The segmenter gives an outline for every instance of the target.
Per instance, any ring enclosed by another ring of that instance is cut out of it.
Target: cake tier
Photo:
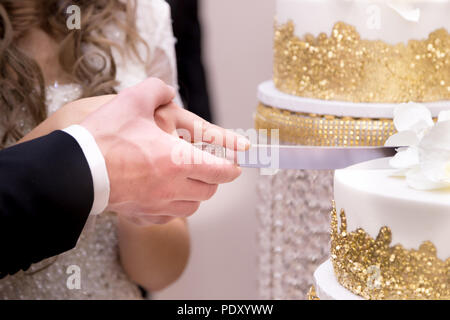
[[[321,300],[363,300],[363,298],[359,296],[354,294],[339,284],[336,278],[333,270],[333,266],[331,260],[327,260],[327,261],[318,267],[314,274],[314,278],[315,290],[317,297]]]
[[[337,279],[344,287],[369,299],[429,299],[450,298],[450,189],[437,191],[420,191],[412,189],[407,185],[405,179],[391,177],[395,171],[389,167],[388,159],[380,159],[354,166],[344,170],[339,170],[335,172],[334,192],[337,210],[341,212],[341,225],[339,231],[337,213],[333,211],[332,224],[332,242],[331,255]],[[380,274],[375,283],[375,290],[367,285],[372,272]]]
[[[450,11],[450,1],[446,0],[277,0],[276,17],[278,23],[282,24],[292,21],[295,26],[295,35],[302,37],[308,33],[316,36],[324,32],[329,33],[337,22],[341,21],[354,26],[358,31],[363,39],[372,40],[381,40],[389,44],[406,43],[411,39],[419,40],[426,39],[431,32],[441,28],[445,28],[450,31],[450,21],[447,16]]]
[[[284,143],[317,146],[382,146],[390,136],[395,133],[392,117],[397,104],[355,103],[304,98],[283,93],[276,88],[271,80],[261,84],[258,89],[258,98],[261,103],[257,109],[255,116],[255,125],[257,129],[279,129],[280,140]],[[435,117],[446,108],[445,102],[432,102],[426,104],[432,112]]]
[[[274,41],[274,80],[277,87],[284,92],[304,97],[353,102],[388,102],[397,103],[413,101],[420,102],[450,100],[450,21],[446,18],[450,8],[450,0],[431,1],[425,0],[404,1],[400,0],[373,1],[365,0],[279,0],[277,4],[277,19]]]
[[[438,257],[444,260],[450,257],[450,190],[430,191],[421,191],[410,188],[404,178],[395,178],[390,176],[396,171],[389,166],[388,159],[380,159],[351,167],[347,169],[335,171],[334,192],[337,211],[343,209],[347,218],[348,231],[353,231],[361,228],[373,238],[377,237],[381,228],[387,226],[392,230],[392,244],[400,244],[407,249],[418,249],[426,241],[430,241],[436,246]]]

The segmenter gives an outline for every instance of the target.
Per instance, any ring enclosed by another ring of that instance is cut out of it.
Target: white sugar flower
[[[416,23],[420,21],[421,14],[421,10],[410,0],[388,0],[387,3],[388,7],[389,7],[395,11],[407,21],[416,22]]]
[[[420,190],[433,190],[437,189],[450,188],[450,110],[441,112],[438,118],[438,122],[435,124],[432,118],[431,112],[423,105],[415,103],[409,103],[398,106],[394,112],[394,124],[398,132],[387,140],[386,146],[404,146],[404,148],[400,148],[396,156],[391,159],[390,165],[399,170],[396,175],[401,176],[405,176],[409,185],[413,188]]]

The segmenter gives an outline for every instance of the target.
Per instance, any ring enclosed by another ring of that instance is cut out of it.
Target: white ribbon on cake
[[[385,146],[405,146],[404,148],[400,148],[396,156],[391,159],[390,164],[393,167],[400,170],[394,175],[406,177],[408,185],[414,189],[423,190],[432,190],[450,188],[450,111],[444,111],[440,113],[436,125],[433,120],[430,110],[422,104],[414,103],[400,104],[394,111],[394,123],[398,133],[388,139]]]

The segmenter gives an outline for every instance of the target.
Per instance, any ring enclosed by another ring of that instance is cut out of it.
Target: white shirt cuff
[[[110,190],[110,183],[105,160],[92,134],[85,128],[79,125],[74,125],[62,130],[73,137],[79,144],[86,158],[91,171],[92,179],[93,177],[94,199],[90,215],[97,215],[103,212],[106,208],[109,202]]]

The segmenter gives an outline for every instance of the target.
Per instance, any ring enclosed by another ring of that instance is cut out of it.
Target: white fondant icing
[[[259,85],[258,90],[258,99],[264,104],[276,108],[290,110],[295,112],[312,113],[324,115],[347,116],[361,118],[393,118],[394,108],[399,104],[391,103],[356,103],[340,101],[331,101],[309,98],[305,98],[287,94],[282,92],[277,89],[272,81],[266,81]],[[436,102],[421,103],[430,109],[435,118],[442,111],[449,109],[450,101],[440,101]]]
[[[419,40],[428,38],[430,33],[440,28],[445,28],[450,32],[450,0],[323,0],[277,0],[277,23],[285,23],[292,19],[296,27],[295,31],[298,37],[303,37],[307,32],[316,36],[323,32],[329,35],[335,23],[340,21],[355,26],[363,39],[372,40],[382,40],[391,44],[404,43],[412,39]]]
[[[392,245],[400,244],[407,249],[418,249],[424,241],[430,241],[436,246],[438,257],[443,260],[450,258],[450,189],[434,191],[419,191],[408,187],[405,179],[391,176],[396,171],[389,166],[389,158],[367,162],[346,169],[335,171],[334,194],[338,211],[344,209],[347,217],[348,231],[354,231],[360,228],[364,229],[371,237],[376,238],[381,228],[387,225],[392,231]]]
[[[314,282],[317,296],[322,300],[365,300],[359,296],[354,294],[339,284],[335,276],[331,260],[327,260],[326,262],[319,266],[316,270],[314,274]]]

